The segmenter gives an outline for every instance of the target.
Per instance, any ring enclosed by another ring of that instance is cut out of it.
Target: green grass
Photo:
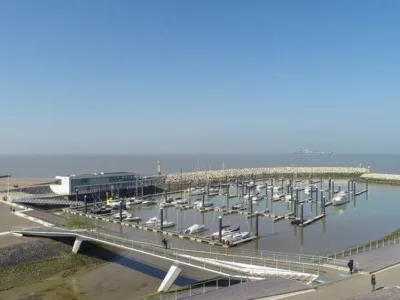
[[[87,224],[85,222],[78,220],[72,220],[66,223],[68,224],[65,224],[69,227],[87,227]]]

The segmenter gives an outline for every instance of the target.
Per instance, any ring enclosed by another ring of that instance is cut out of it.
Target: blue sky
[[[400,1],[294,1],[210,1],[100,1],[43,1],[17,1],[0,1],[0,99],[2,110],[1,153],[261,153],[291,152],[302,148],[325,148],[344,153],[395,153],[400,151],[400,143],[397,137],[399,124],[400,17]]]

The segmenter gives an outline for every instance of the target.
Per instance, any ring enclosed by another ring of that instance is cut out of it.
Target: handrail
[[[290,263],[292,267],[295,265],[300,265],[304,271],[307,265],[315,266],[324,264],[328,267],[330,266],[337,267],[347,267],[347,261],[324,256],[312,255],[308,255],[288,253],[258,250],[240,249],[216,248],[211,246],[207,247],[208,246],[197,247],[181,245],[181,247],[171,247],[168,249],[183,252],[195,252],[199,254],[204,254],[216,256],[223,256],[231,258],[241,258],[239,259],[248,258],[258,260],[262,260],[262,265],[270,264],[270,261],[279,262],[286,264]],[[121,237],[120,239],[137,244],[143,244],[149,246],[161,248],[161,244],[157,244],[152,240],[141,238],[137,238],[133,240]],[[61,225],[57,225],[53,230],[58,229],[72,231],[72,228]],[[92,229],[85,227],[75,227],[74,229],[90,231]],[[100,232],[102,235],[106,235],[109,237],[115,237],[115,234],[112,235]]]
[[[215,261],[209,261],[214,258],[204,257],[200,257],[186,256],[173,249],[165,249],[160,245],[148,244],[111,235],[106,234],[101,232],[84,229],[79,229],[71,230],[70,228],[50,227],[36,227],[35,230],[23,230],[27,232],[41,232],[42,229],[45,232],[59,233],[65,232],[71,234],[77,235],[91,239],[107,242],[137,250],[159,256],[191,265],[199,267],[221,274],[227,274],[222,270],[240,270],[238,272],[243,275],[257,277],[268,274],[271,275],[272,270],[269,271],[265,270],[261,271],[258,267],[268,264],[264,258],[260,264],[256,265],[252,259],[248,267],[242,268],[239,266],[231,266],[222,262],[219,262],[217,256]],[[275,272],[279,276],[296,278],[304,277],[303,279],[309,281],[310,273],[305,273],[305,267],[303,263],[303,269],[298,271],[292,271],[290,261],[283,264],[287,267],[287,263],[289,263],[289,270]],[[276,269],[278,269],[278,263],[276,260]],[[241,263],[244,263],[242,259]]]
[[[398,238],[389,238],[391,237],[373,241],[372,241],[362,244],[354,246],[341,250],[334,251],[323,254],[323,256],[325,256],[328,258],[335,258],[339,257],[343,258],[365,252],[384,247],[390,246],[395,244],[400,243],[400,237]]]

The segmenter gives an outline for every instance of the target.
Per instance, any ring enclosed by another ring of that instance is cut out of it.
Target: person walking
[[[376,287],[376,278],[374,274],[372,274],[371,279],[371,285],[372,291],[375,291]]]
[[[164,237],[162,241],[162,242],[164,246],[165,249],[167,249],[167,241]]]
[[[351,274],[353,274],[354,262],[354,260],[352,259],[348,262],[349,272]]]

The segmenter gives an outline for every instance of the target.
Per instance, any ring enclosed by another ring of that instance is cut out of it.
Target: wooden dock
[[[228,248],[237,246],[242,244],[245,243],[252,241],[259,238],[257,237],[259,236],[252,236],[248,237],[248,238],[236,241],[231,244],[227,245],[225,244],[221,246],[224,248]]]
[[[364,189],[366,190],[360,191],[355,193],[355,196],[358,196],[367,192],[368,192],[368,189]]]
[[[304,227],[309,225],[325,217],[325,214],[322,214],[307,220],[302,223],[299,224],[300,227]]]

